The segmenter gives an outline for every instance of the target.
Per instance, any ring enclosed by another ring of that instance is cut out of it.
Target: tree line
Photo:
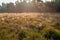
[[[2,3],[2,6],[0,6],[0,12],[9,12],[7,13],[14,12],[12,13],[17,12],[33,12],[38,10],[36,9],[38,9],[36,5],[33,1],[28,3],[25,1],[22,2],[16,1],[15,4],[11,2],[9,3],[4,4],[6,3]]]
[[[11,2],[9,3],[4,4],[6,3],[2,3],[2,5],[0,5],[0,12],[9,12],[7,13],[12,12],[14,13],[15,11],[15,13],[18,12],[40,12],[41,10],[41,6],[40,6],[37,4],[33,2],[33,1],[28,3],[25,1],[22,2],[16,1],[15,4]],[[60,0],[55,0],[53,1],[44,3],[46,5],[49,7],[53,8],[55,11],[56,12],[60,12]],[[44,2],[40,1],[41,2],[43,3]],[[43,8],[42,12],[44,10]],[[37,7],[39,6],[40,8]],[[47,8],[47,7],[46,6],[46,8]]]
[[[56,11],[54,12],[60,12],[60,0],[53,0],[51,2],[47,2],[45,3]]]

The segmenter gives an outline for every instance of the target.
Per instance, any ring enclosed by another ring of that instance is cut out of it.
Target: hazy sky
[[[13,2],[13,3],[18,0],[0,0],[0,6],[2,2],[6,3]],[[44,2],[47,1],[52,1],[50,0],[43,0]]]
[[[6,3],[13,2],[13,3],[17,0],[0,0],[0,6],[2,2]]]

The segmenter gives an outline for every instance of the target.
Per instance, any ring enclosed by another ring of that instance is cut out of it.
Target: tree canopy
[[[9,3],[4,4],[6,3],[2,3],[2,6],[0,6],[0,12],[14,12],[12,13],[17,12],[48,12],[51,11],[49,12],[53,11],[53,8],[56,12],[60,12],[60,0],[54,0],[50,2],[46,2],[44,3],[40,0],[34,0],[30,2],[24,1],[22,2],[23,1],[21,0],[20,0],[21,2],[18,1],[15,2],[15,4],[11,2]],[[36,4],[36,2],[37,2],[37,3]]]

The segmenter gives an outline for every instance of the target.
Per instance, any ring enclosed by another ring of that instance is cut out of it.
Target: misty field
[[[0,13],[0,40],[60,40],[60,14],[58,13]]]

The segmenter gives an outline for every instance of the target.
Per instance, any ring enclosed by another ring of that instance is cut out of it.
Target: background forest
[[[2,3],[2,5],[0,5],[0,12],[11,12],[12,13],[19,12],[17,13],[22,12],[60,12],[60,0],[51,0],[53,1],[49,2],[50,1],[44,2],[40,0],[36,0],[38,1],[36,3],[34,0],[30,2],[25,2],[27,1],[20,2],[17,0],[15,3],[15,4],[11,2],[9,3]]]

